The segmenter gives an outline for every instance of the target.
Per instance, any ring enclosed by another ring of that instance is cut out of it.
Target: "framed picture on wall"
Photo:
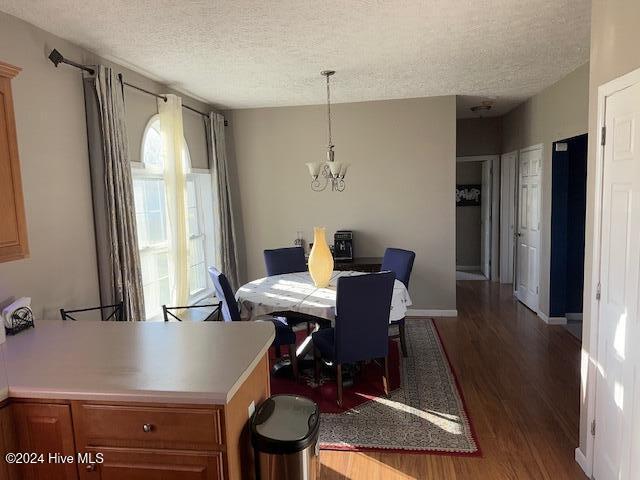
[[[456,185],[456,207],[471,206],[481,206],[481,185],[471,184]]]

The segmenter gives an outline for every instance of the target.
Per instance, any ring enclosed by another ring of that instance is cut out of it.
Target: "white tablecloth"
[[[243,318],[253,319],[272,312],[289,310],[308,314],[335,321],[336,290],[338,277],[345,276],[361,275],[361,272],[347,271],[334,271],[330,284],[327,288],[316,288],[308,272],[303,272],[279,275],[258,279],[241,286],[236,295]],[[390,317],[390,322],[400,320],[406,316],[407,308],[412,305],[408,291],[402,282],[395,280]]]

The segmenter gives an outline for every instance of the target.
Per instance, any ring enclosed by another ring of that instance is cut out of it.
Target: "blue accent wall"
[[[563,316],[567,313],[582,313],[583,307],[584,257],[586,201],[587,155],[587,134],[565,140],[556,143],[567,143],[568,149],[564,152],[557,152],[554,143],[552,157],[552,196],[551,229],[551,267],[550,290],[550,316]]]

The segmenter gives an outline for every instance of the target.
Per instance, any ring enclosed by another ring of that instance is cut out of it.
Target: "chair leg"
[[[399,322],[398,328],[399,326],[399,333],[401,349],[403,357],[407,357],[408,356],[407,351],[406,338],[405,325],[404,321],[400,323]]]
[[[337,363],[336,367],[336,371],[337,393],[337,403],[339,407],[342,407],[343,395],[342,369],[342,365]]]
[[[294,379],[297,381],[299,377],[298,362],[296,350],[297,350],[296,344],[292,344],[288,346],[288,347],[289,358],[292,368]]]
[[[320,356],[320,352],[315,346],[314,348],[314,373],[315,383],[319,385],[320,379],[320,370],[321,366],[320,362],[321,360]]]
[[[388,357],[384,357],[384,362],[383,369],[384,367],[383,378],[383,389],[386,397],[387,396],[389,395],[389,374],[388,361]]]

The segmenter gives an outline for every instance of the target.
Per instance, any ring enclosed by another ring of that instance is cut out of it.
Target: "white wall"
[[[128,70],[104,61],[74,45],[18,19],[0,12],[0,60],[24,69],[12,82],[18,141],[30,251],[30,258],[0,264],[0,304],[13,297],[30,296],[36,317],[58,318],[59,307],[90,306],[99,304],[99,296],[95,246],[82,78],[78,70],[65,66],[56,69],[47,57],[52,48],[57,48],[68,58],[87,63],[103,62],[118,68],[128,81],[156,92],[169,92],[167,88]],[[126,95],[130,148],[134,161],[138,158],[142,132],[147,121],[156,110],[155,98],[127,88]],[[188,111],[184,113],[185,135],[189,144],[194,166],[206,166],[206,146],[201,117]],[[184,97],[184,103],[206,111],[208,106]]]
[[[556,83],[525,102],[503,117],[502,124],[503,140],[502,151],[506,153],[538,144],[543,144],[542,203],[540,260],[540,310],[548,316],[549,312],[550,249],[551,235],[551,176],[552,142],[586,133],[588,129],[588,109],[589,65],[585,64]]]
[[[455,310],[455,212],[454,199],[455,177],[455,97],[430,98],[342,104],[333,106],[333,127],[336,159],[351,163],[346,190],[342,193],[310,191],[310,179],[305,162],[325,159],[326,139],[326,106],[310,106],[238,110],[230,113],[230,121],[240,186],[241,215],[244,225],[244,240],[246,255],[246,278],[253,279],[264,276],[263,249],[292,245],[297,230],[303,230],[307,241],[311,241],[313,225],[326,226],[332,243],[333,232],[338,229],[354,229],[356,256],[382,256],[385,247],[392,246],[415,250],[417,255],[412,277],[410,291],[415,308]]]
[[[488,155],[497,155],[501,153],[502,143],[502,117],[479,117],[475,118],[458,119],[456,123],[457,132],[456,139],[457,146],[456,153],[458,157]]]

